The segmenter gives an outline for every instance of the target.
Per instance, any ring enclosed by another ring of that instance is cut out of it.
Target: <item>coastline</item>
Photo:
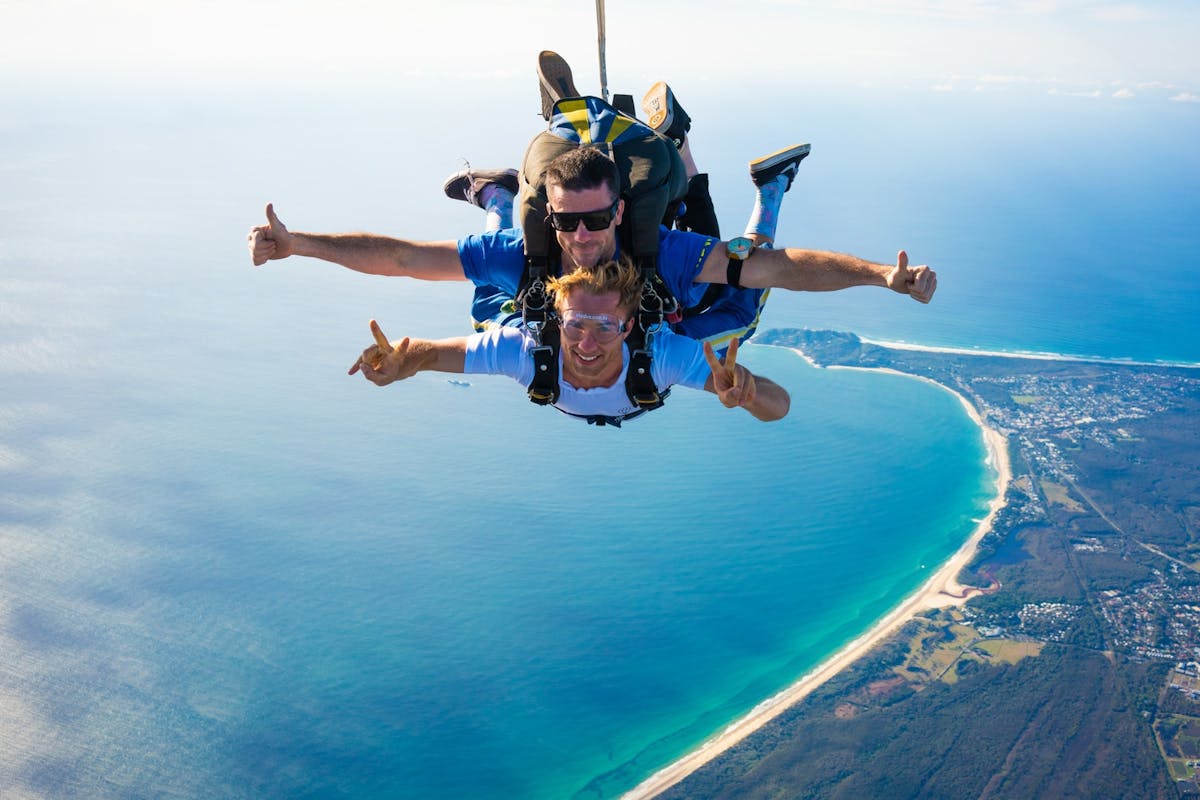
[[[1157,367],[1195,369],[1200,368],[1200,362],[1172,361],[1145,361],[1112,357],[1072,355],[1049,352],[986,350],[956,347],[923,345],[897,341],[881,340],[859,337],[862,343],[890,349],[987,357],[1105,364],[1110,365]]]
[[[987,424],[979,412],[965,396],[951,388],[928,378],[887,368],[847,367],[828,367],[890,373],[928,382],[957,396],[969,416],[981,429],[990,463],[996,471],[996,494],[990,504],[988,513],[978,524],[965,542],[926,582],[861,635],[845,645],[794,683],[755,706],[752,710],[689,753],[655,773],[622,796],[622,800],[648,800],[674,785],[740,742],[791,707],[888,638],[921,611],[962,604],[984,591],[975,587],[965,587],[957,581],[957,576],[974,556],[980,541],[991,529],[996,516],[1004,506],[1007,488],[1012,478],[1006,437]],[[810,359],[799,349],[788,347],[810,363]]]

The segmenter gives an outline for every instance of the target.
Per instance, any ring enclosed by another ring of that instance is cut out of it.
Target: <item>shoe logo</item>
[[[651,128],[657,129],[662,124],[665,117],[665,112],[661,111],[656,111],[650,116],[648,123]]]

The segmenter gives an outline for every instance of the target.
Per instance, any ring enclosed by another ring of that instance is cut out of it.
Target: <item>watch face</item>
[[[752,240],[746,237],[738,237],[731,240],[727,243],[727,254],[729,258],[739,260],[745,260],[754,248]]]

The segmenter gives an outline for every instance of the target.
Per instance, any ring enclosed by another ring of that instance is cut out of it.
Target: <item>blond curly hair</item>
[[[625,257],[619,261],[611,260],[590,269],[578,269],[564,276],[549,278],[548,287],[555,296],[555,305],[557,309],[570,292],[577,289],[593,295],[615,292],[619,295],[618,307],[628,316],[639,306],[643,283],[639,270]]]

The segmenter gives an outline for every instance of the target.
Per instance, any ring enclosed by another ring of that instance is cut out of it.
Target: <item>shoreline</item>
[[[858,660],[897,631],[918,613],[930,609],[961,605],[985,590],[975,587],[965,587],[957,581],[957,576],[974,556],[980,541],[991,529],[996,516],[1005,504],[1006,493],[1012,477],[1006,437],[987,424],[979,412],[964,395],[934,380],[888,368],[852,367],[829,367],[895,374],[928,382],[957,396],[969,416],[981,429],[990,464],[996,471],[996,495],[991,501],[988,514],[978,523],[964,544],[915,591],[863,633],[839,649],[794,683],[760,703],[749,712],[687,754],[655,773],[622,796],[622,800],[648,800],[676,784],[748,737]],[[798,349],[788,347],[810,363],[811,359]]]
[[[863,343],[889,349],[986,357],[1091,363],[1110,365],[1195,369],[1200,368],[1200,362],[1172,361],[1144,361],[1124,358],[1072,355],[1047,352],[984,350],[958,347],[922,345],[905,342],[871,339],[859,336],[859,340]]]

